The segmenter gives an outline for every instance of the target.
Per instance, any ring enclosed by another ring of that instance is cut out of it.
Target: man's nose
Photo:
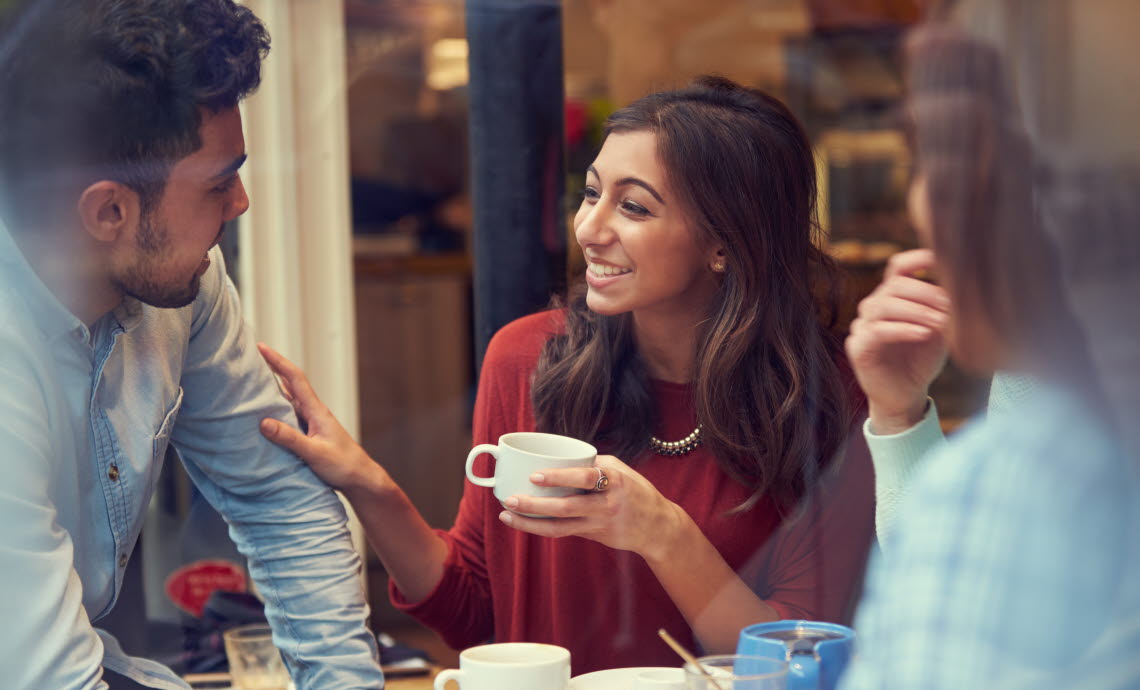
[[[249,207],[249,199],[241,177],[239,176],[232,191],[233,196],[231,201],[231,205],[226,220],[231,220],[245,213]]]

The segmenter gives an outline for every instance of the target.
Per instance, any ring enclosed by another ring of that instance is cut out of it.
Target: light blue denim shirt
[[[168,445],[174,444],[195,484],[230,524],[230,534],[245,558],[298,689],[380,688],[383,684],[374,639],[365,626],[367,611],[359,579],[360,561],[350,542],[344,509],[337,498],[301,461],[262,439],[257,421],[266,415],[297,423],[243,322],[236,292],[225,274],[220,252],[214,250],[197,299],[184,309],[157,309],[129,299],[89,329],[58,302],[30,267],[4,226],[0,223],[0,504],[0,666],[5,690],[64,690],[108,687],[101,679],[103,666],[156,688],[187,688],[172,672],[156,663],[126,656],[110,636],[92,627],[114,604]]]

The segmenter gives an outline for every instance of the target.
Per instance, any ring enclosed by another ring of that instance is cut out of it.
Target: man
[[[6,690],[187,687],[168,668],[124,654],[113,638],[93,626],[114,604],[168,445],[173,443],[197,486],[226,519],[249,568],[298,688],[377,688],[383,685],[359,580],[359,562],[348,537],[345,514],[337,498],[299,460],[260,438],[258,422],[265,415],[296,423],[242,322],[240,308],[215,246],[226,224],[249,206],[238,172],[245,156],[238,102],[257,87],[269,39],[257,17],[231,0],[29,0],[10,7],[0,19],[0,415],[0,659]]]

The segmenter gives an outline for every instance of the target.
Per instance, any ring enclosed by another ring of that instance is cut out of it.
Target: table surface
[[[385,690],[432,690],[434,686],[434,678],[442,668],[433,667],[429,673],[415,676],[386,678]],[[228,674],[195,674],[185,678],[193,687],[200,687],[197,683],[208,683],[210,688],[218,688],[217,682],[221,679],[223,683],[228,681]],[[454,684],[450,682],[448,687],[454,688]]]
[[[386,679],[385,690],[430,690],[433,688],[434,678],[440,669],[434,668],[430,673],[422,675],[400,678],[390,678]]]

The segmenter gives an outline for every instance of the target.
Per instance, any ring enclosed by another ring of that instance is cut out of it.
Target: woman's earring
[[[726,263],[722,260],[719,259],[713,263],[712,268],[713,272],[723,273],[726,268]]]

